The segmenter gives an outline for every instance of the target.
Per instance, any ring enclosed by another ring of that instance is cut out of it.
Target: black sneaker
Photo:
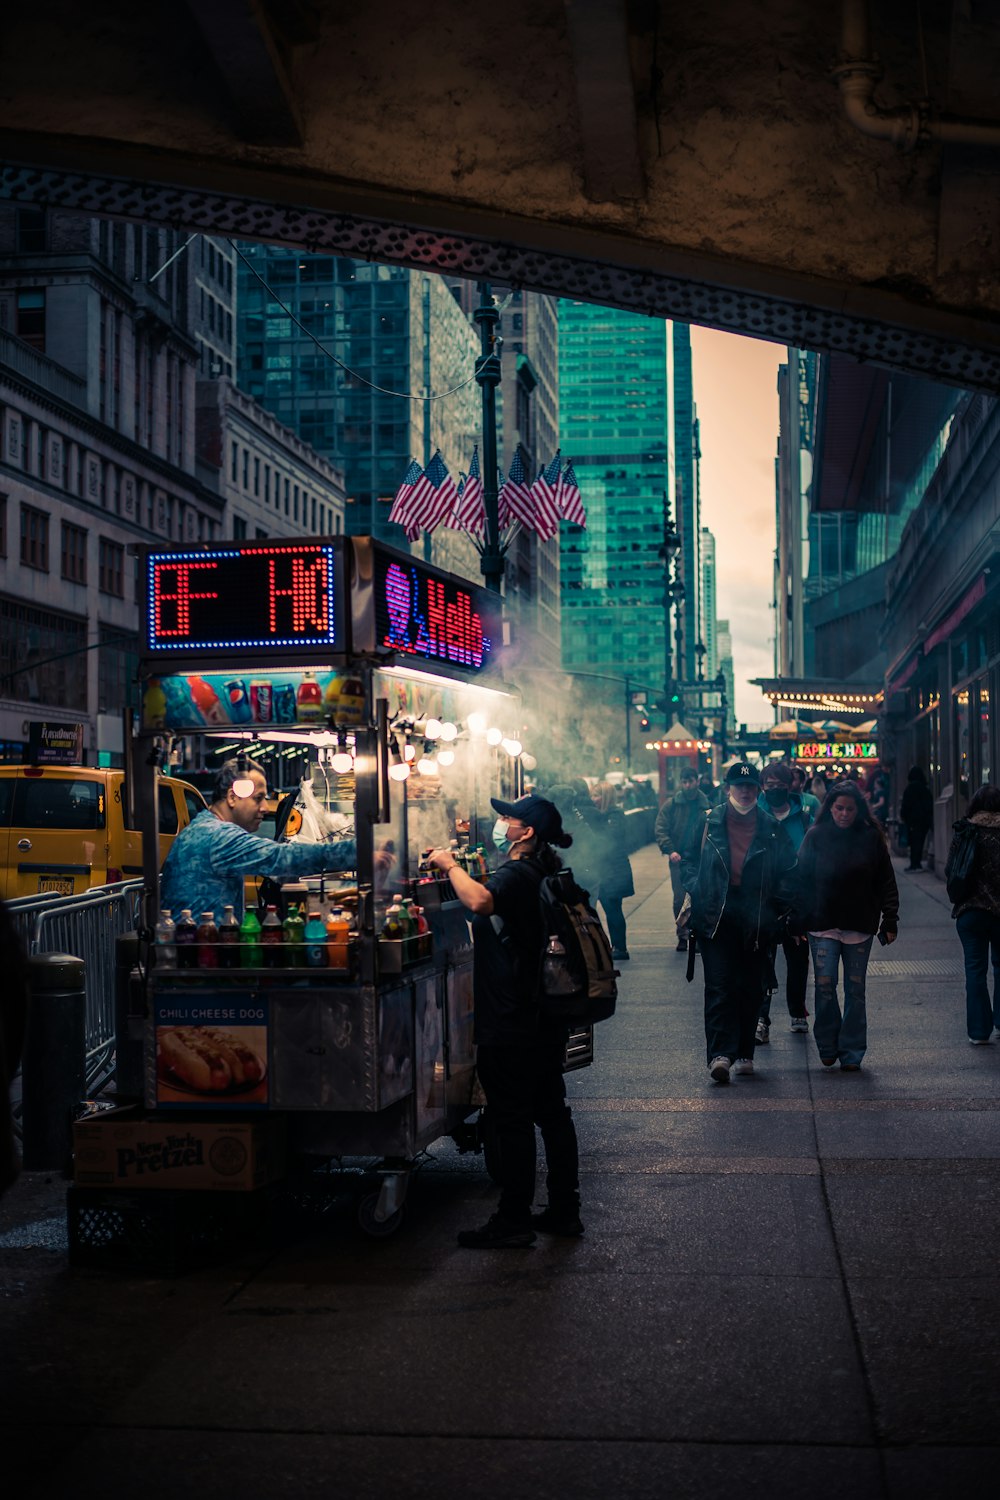
[[[627,950],[622,950],[612,949],[612,958],[619,960],[630,960],[630,955]]]
[[[517,1224],[505,1219],[497,1212],[480,1228],[460,1231],[457,1236],[458,1244],[466,1248],[527,1248],[535,1242],[537,1235],[531,1224]]]
[[[562,1208],[551,1205],[532,1215],[531,1222],[535,1229],[561,1237],[580,1237],[584,1232],[584,1226],[576,1208]]]
[[[678,938],[676,950],[678,952],[686,953],[688,949],[688,941],[684,938]]]

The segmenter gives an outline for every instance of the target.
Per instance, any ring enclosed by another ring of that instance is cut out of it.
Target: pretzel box
[[[74,1125],[74,1181],[78,1186],[99,1188],[160,1189],[244,1192],[259,1188],[283,1175],[285,1163],[283,1121],[277,1118],[261,1118],[250,1121],[147,1118],[112,1111],[100,1118],[80,1121]]]

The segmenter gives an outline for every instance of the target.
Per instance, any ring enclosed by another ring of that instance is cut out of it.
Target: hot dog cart
[[[292,1156],[374,1160],[380,1185],[359,1202],[359,1221],[370,1234],[387,1234],[398,1225],[410,1170],[421,1151],[442,1135],[457,1135],[476,1110],[471,938],[466,914],[445,880],[419,868],[419,851],[455,841],[473,873],[485,871],[477,846],[490,842],[491,796],[514,797],[522,792],[518,700],[505,689],[499,671],[503,627],[498,596],[364,537],[265,542],[145,553],[141,728],[135,758],[137,811],[144,837],[147,932],[159,919],[159,879],[155,856],[159,772],[174,736],[218,735],[231,754],[252,743],[308,743],[315,753],[310,789],[320,810],[353,823],[356,867],[305,883],[353,912],[354,924],[341,967],[148,968],[144,1056],[145,1104],[157,1117],[258,1112],[283,1117]],[[430,930],[417,935],[386,929],[391,906],[401,899],[416,899]],[[589,1032],[572,1040],[572,1066],[590,1061]],[[186,1070],[185,1048],[201,1061]]]

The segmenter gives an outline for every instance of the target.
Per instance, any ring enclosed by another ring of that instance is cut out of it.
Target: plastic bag
[[[301,783],[295,806],[301,812],[302,827],[290,842],[312,844],[334,841],[354,837],[354,819],[349,815],[327,809],[316,795],[311,778],[306,778]]]

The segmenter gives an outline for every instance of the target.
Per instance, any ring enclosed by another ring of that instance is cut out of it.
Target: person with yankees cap
[[[472,913],[474,1017],[478,1077],[486,1098],[486,1114],[496,1135],[501,1193],[497,1210],[484,1225],[459,1232],[458,1243],[467,1248],[526,1248],[535,1241],[538,1230],[570,1238],[584,1233],[580,1215],[578,1148],[575,1127],[566,1099],[563,1066],[569,1027],[542,1017],[539,1001],[546,933],[539,890],[542,878],[559,870],[563,863],[552,846],[568,848],[574,840],[564,831],[559,810],[550,800],[533,794],[512,802],[490,799],[498,816],[493,831],[493,843],[506,860],[482,885],[458,865],[450,849],[431,850],[425,861],[448,874],[455,896]],[[536,1169],[535,1125],[540,1128],[546,1156],[548,1207],[533,1215]]]
[[[691,896],[691,927],[704,961],[706,1049],[709,1073],[715,1083],[729,1084],[731,1071],[745,1076],[754,1072],[755,1033],[763,995],[772,973],[771,953],[786,924],[794,893],[795,851],[786,831],[758,799],[761,785],[760,771],[747,761],[736,761],[726,770],[723,803],[709,813],[700,847],[690,851],[684,865],[683,880]]]

